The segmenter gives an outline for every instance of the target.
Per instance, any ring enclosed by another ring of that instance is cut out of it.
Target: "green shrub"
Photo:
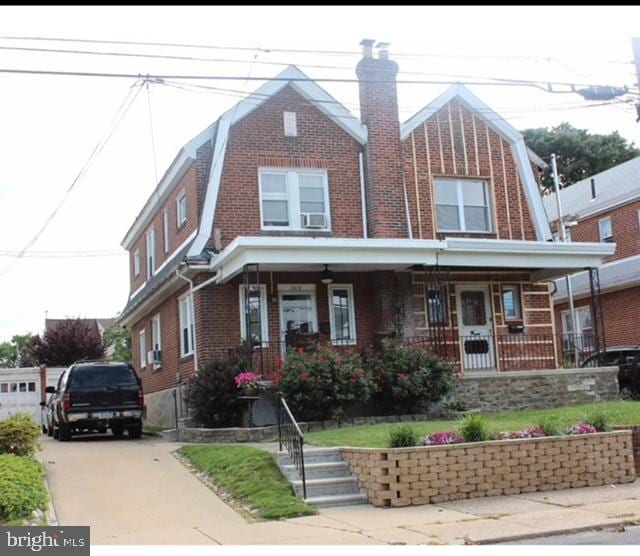
[[[460,427],[459,431],[465,442],[476,442],[490,440],[491,438],[491,433],[486,419],[483,415],[476,413],[471,413],[464,418]]]
[[[418,435],[411,426],[407,424],[403,424],[396,427],[392,427],[389,431],[388,436],[388,447],[393,448],[412,447],[417,445],[418,441]]]
[[[611,416],[607,412],[603,411],[595,411],[587,416],[584,421],[588,424],[594,427],[597,432],[606,432],[610,430]]]
[[[43,474],[41,466],[37,461],[29,457],[19,456],[12,454],[2,454],[0,458],[0,518],[9,520],[27,517],[37,508],[44,508],[48,500],[43,481]]]
[[[364,356],[366,364],[371,370],[376,384],[376,391],[374,398],[378,405],[384,412],[399,414],[424,413],[428,411],[431,404],[437,402],[450,391],[454,383],[455,369],[449,362],[439,358],[423,347],[408,345],[389,339],[382,341],[382,348],[379,353],[370,349],[365,351]]]
[[[562,434],[562,429],[557,416],[552,415],[548,415],[543,417],[539,420],[537,424],[537,428],[543,430],[547,436],[556,436]]]
[[[185,399],[195,420],[205,427],[224,427],[237,426],[241,424],[242,412],[245,406],[244,401],[239,399],[239,391],[234,379],[241,372],[246,371],[249,366],[246,359],[239,354],[223,357],[219,357],[212,360],[200,367],[198,374],[190,380],[185,389]]]
[[[31,415],[26,413],[16,413],[0,421],[0,453],[9,453],[24,456],[32,455],[35,451],[39,449],[39,439],[41,432],[40,428]]]
[[[282,367],[278,382],[279,389],[296,419],[305,420],[319,420],[343,417],[346,410],[356,402],[366,402],[370,397],[374,388],[371,374],[363,365],[362,359],[356,353],[340,353],[329,347],[321,347],[313,351],[295,350],[288,352]]]

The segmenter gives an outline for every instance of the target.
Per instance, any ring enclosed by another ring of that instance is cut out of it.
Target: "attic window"
[[[296,112],[283,112],[284,122],[284,133],[286,137],[297,137],[297,129]]]

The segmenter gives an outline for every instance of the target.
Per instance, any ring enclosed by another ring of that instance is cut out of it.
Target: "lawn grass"
[[[489,426],[492,431],[512,431],[536,426],[541,418],[549,416],[557,417],[558,422],[562,427],[582,421],[589,415],[597,411],[604,411],[610,415],[610,425],[623,425],[640,424],[640,401],[617,401],[562,407],[544,410],[529,410],[504,412],[487,416]],[[309,433],[305,435],[305,442],[316,446],[329,447],[338,446],[386,448],[389,430],[396,425],[392,423],[385,424],[345,427]],[[428,434],[439,431],[453,431],[458,429],[460,421],[443,421],[415,422],[410,423],[421,439]]]
[[[180,448],[179,453],[187,458],[198,469],[206,472],[216,484],[221,487],[237,501],[256,510],[260,518],[271,520],[316,514],[316,510],[295,496],[291,485],[281,473],[271,455],[263,450],[246,446],[228,445],[188,445]]]

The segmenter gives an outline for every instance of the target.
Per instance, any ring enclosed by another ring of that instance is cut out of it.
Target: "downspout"
[[[366,203],[365,185],[364,172],[364,167],[363,154],[361,151],[358,156],[359,156],[359,173],[360,181],[361,203],[362,212],[363,230],[363,237],[368,238],[367,214]]]
[[[409,208],[407,191],[405,178],[403,172],[403,178],[402,176],[403,184],[404,201],[405,207],[405,211],[408,229],[408,238],[413,239],[412,227]]]

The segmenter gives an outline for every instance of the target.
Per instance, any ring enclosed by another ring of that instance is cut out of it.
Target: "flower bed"
[[[410,448],[390,449],[340,448],[343,456],[357,476],[361,487],[366,490],[369,500],[374,506],[402,506],[426,504],[460,499],[632,482],[635,478],[631,431],[515,439],[447,445],[435,445]]]

